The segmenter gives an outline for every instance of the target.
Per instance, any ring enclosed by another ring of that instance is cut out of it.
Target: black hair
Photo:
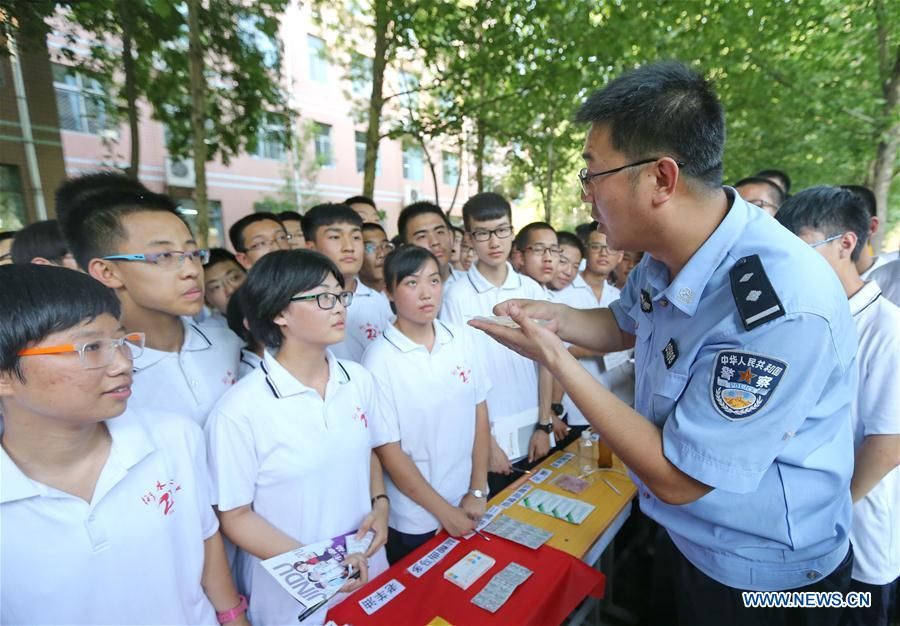
[[[0,371],[13,373],[23,382],[18,353],[46,338],[50,334],[66,330],[92,320],[103,314],[108,314],[119,320],[121,316],[121,306],[118,298],[113,291],[88,275],[60,267],[45,265],[28,264],[0,266],[0,318],[3,322],[0,326]]]
[[[396,287],[402,280],[420,270],[428,260],[433,260],[439,269],[440,265],[437,259],[430,250],[417,246],[408,245],[395,249],[386,256],[384,262],[384,275],[385,287],[388,292],[393,293]],[[390,304],[393,314],[397,313],[395,305],[392,300]]]
[[[2,231],[4,232],[0,232],[0,242],[4,241],[8,239],[13,239],[16,235],[18,231]]]
[[[591,222],[583,223],[575,227],[575,234],[585,246],[589,242],[590,234],[598,228],[598,224],[595,220]]]
[[[419,201],[405,207],[400,213],[398,217],[398,235],[404,243],[408,243],[406,233],[406,228],[408,224],[413,218],[426,214],[434,214],[440,216],[448,229],[452,228],[449,218],[439,206],[429,201]]]
[[[557,234],[559,246],[567,245],[575,248],[580,252],[582,259],[585,255],[585,246],[581,239],[573,233],[566,231],[558,231]]]
[[[516,235],[513,243],[516,250],[524,251],[529,244],[532,233],[538,230],[548,230],[556,234],[555,229],[549,224],[545,222],[532,222],[521,229]]]
[[[282,222],[286,220],[295,221],[302,221],[302,217],[299,212],[293,211],[283,211],[276,214],[277,218]]]
[[[244,324],[245,316],[242,301],[242,295],[243,284],[235,290],[228,302],[226,308],[226,319],[228,327],[243,341],[248,345],[251,345],[251,334]]]
[[[234,249],[238,252],[246,252],[246,247],[244,239],[244,230],[251,224],[261,221],[269,220],[274,222],[283,228],[280,218],[275,214],[268,212],[256,212],[244,216],[229,227],[229,239]]]
[[[451,230],[455,233],[462,235],[466,234],[465,233],[464,229],[458,226],[454,225],[451,224]]]
[[[335,264],[323,254],[307,249],[276,250],[264,256],[253,265],[245,282],[232,298],[239,292],[243,311],[252,335],[267,347],[279,348],[283,340],[282,330],[273,320],[289,306],[292,297],[301,292],[316,288],[330,274],[334,275],[341,287],[345,286],[344,277]]]
[[[13,264],[29,264],[34,258],[41,257],[57,265],[69,251],[68,247],[56,220],[45,220],[28,225],[21,230],[15,238],[11,250]]]
[[[667,61],[645,65],[621,75],[588,97],[576,114],[576,122],[607,126],[613,148],[633,160],[669,156],[682,163],[681,170],[686,176],[697,180],[710,187],[720,187],[722,180],[722,161],[725,142],[725,123],[723,109],[711,85],[698,74],[679,62]]]
[[[390,239],[391,243],[395,246],[395,250],[403,246],[404,244],[400,235],[396,235]]]
[[[784,195],[789,197],[791,188],[791,178],[786,172],[775,169],[766,169],[758,172],[753,176],[770,179],[775,178],[781,182],[780,188],[781,187]]]
[[[204,269],[210,268],[220,263],[230,261],[243,270],[234,255],[229,251],[223,248],[209,248],[209,256],[207,262],[203,265]]]
[[[89,187],[83,187],[78,201],[71,204],[59,219],[63,234],[80,268],[87,270],[91,260],[116,253],[115,245],[127,236],[122,221],[127,216],[141,212],[159,212],[172,214],[184,223],[177,211],[177,205],[169,196],[134,187],[134,182],[119,173],[118,177],[127,179],[131,184],[121,181],[121,188],[113,184],[92,191]],[[102,181],[108,182],[112,180],[112,175],[102,177]]]
[[[784,226],[796,235],[805,228],[821,232],[827,237],[850,231],[857,235],[857,243],[851,254],[851,260],[855,262],[866,243],[869,226],[869,216],[863,201],[859,195],[845,188],[821,185],[806,189],[788,199],[779,210],[775,217]]]
[[[382,232],[386,237],[386,232],[384,228],[380,224],[376,223],[368,222],[363,222],[361,229],[363,232],[376,230]]]
[[[864,203],[865,206],[870,218],[877,216],[877,200],[872,190],[866,186],[858,185],[841,185],[840,187],[848,190],[858,195]]]
[[[492,192],[483,192],[475,195],[467,200],[462,209],[464,224],[466,230],[471,230],[473,221],[489,221],[499,219],[505,217],[512,221],[512,211],[509,203],[502,195]]]
[[[352,196],[346,199],[343,203],[348,206],[355,204],[366,204],[377,210],[375,203],[372,198],[362,195],[355,195],[357,196]]]
[[[776,195],[779,206],[783,203],[786,198],[786,195],[782,188],[776,183],[771,180],[771,179],[759,176],[752,176],[741,179],[732,186],[735,188],[742,186],[753,184],[763,185],[772,190]]]
[[[348,224],[362,228],[363,220],[348,204],[332,203],[326,203],[314,206],[303,215],[302,224],[305,239],[310,242],[314,242],[317,231],[321,227],[337,224]]]
[[[55,206],[57,218],[61,221],[75,208],[84,204],[86,200],[105,191],[113,190],[130,191],[140,195],[149,191],[144,185],[137,180],[129,177],[121,172],[112,170],[94,172],[64,181],[55,192]]]

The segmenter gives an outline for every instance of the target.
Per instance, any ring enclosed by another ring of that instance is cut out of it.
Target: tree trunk
[[[457,200],[461,184],[462,176],[462,169],[464,165],[465,150],[463,144],[460,149],[457,171],[457,178],[453,194],[450,205],[446,213],[448,217],[450,216]]]
[[[130,164],[126,173],[131,178],[137,180],[139,176],[140,148],[139,129],[139,115],[137,107],[137,92],[133,51],[134,20],[129,8],[129,0],[119,0],[119,10],[122,28],[123,68],[125,83],[124,89],[130,134]]]
[[[484,177],[485,129],[486,125],[483,118],[479,112],[479,116],[476,121],[476,148],[475,153],[476,175],[476,182],[479,193],[486,191],[484,183]]]
[[[196,180],[195,187],[195,205],[197,212],[197,228],[199,232],[194,234],[201,248],[205,248],[208,244],[209,218],[208,210],[205,165],[207,158],[207,149],[205,141],[206,132],[205,125],[206,116],[204,62],[204,54],[200,34],[200,22],[201,0],[188,0],[189,54],[191,107],[191,120],[193,139],[193,156]]]
[[[434,204],[440,206],[438,181],[435,164],[427,147],[423,136],[419,135],[417,137],[429,167],[432,178],[434,190]]]
[[[551,223],[552,204],[553,180],[554,171],[553,152],[553,139],[551,139],[548,146],[547,163],[547,174],[546,193],[544,199],[544,220],[547,224]]]
[[[383,84],[385,71],[388,61],[388,43],[389,9],[387,5],[387,0],[375,0],[375,46],[374,57],[372,61],[372,90],[369,101],[365,156],[363,195],[374,198],[376,168],[380,138],[380,120],[384,103],[383,90]]]

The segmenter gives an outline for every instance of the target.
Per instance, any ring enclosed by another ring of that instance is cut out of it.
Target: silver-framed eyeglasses
[[[338,301],[345,307],[351,306],[354,293],[350,291],[343,291],[339,293],[324,292],[316,294],[304,295],[295,295],[290,300],[295,302],[315,300],[319,308],[325,310],[329,310],[333,309]]]
[[[112,361],[117,351],[130,360],[139,357],[143,352],[145,341],[145,334],[141,332],[134,332],[117,339],[109,338],[98,338],[83,342],[25,349],[18,352],[18,356],[52,355],[70,353],[77,353],[83,367],[87,369],[98,369],[108,366]]]
[[[247,252],[259,250],[265,248],[274,248],[272,247],[280,248],[284,244],[288,244],[292,238],[292,235],[285,233],[276,234],[272,239],[266,240],[261,240],[247,246],[246,247]]]
[[[231,269],[224,274],[221,278],[208,281],[205,286],[206,291],[208,294],[217,292],[226,286],[230,286],[234,287],[240,285],[245,278],[246,274],[237,269]]]
[[[375,251],[380,251],[385,254],[389,253],[395,249],[395,245],[389,241],[385,241],[379,244],[372,242],[365,242],[364,246],[364,250],[366,254],[373,254],[377,252]]]
[[[120,261],[130,261],[143,262],[153,264],[165,270],[175,270],[180,269],[187,258],[194,262],[198,261],[204,265],[209,259],[209,249],[201,249],[191,251],[170,251],[155,253],[131,254],[111,255],[102,257],[103,260]]]
[[[843,233],[838,234],[834,235],[822,240],[808,244],[812,248],[816,248],[822,245],[826,244],[830,242],[838,239],[842,237]]]

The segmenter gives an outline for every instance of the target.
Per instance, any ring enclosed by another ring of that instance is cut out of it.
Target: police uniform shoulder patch
[[[743,351],[723,350],[716,355],[711,384],[711,391],[713,403],[719,413],[727,419],[734,421],[749,418],[762,409],[769,400],[781,381],[787,368],[787,364],[779,359]]]
[[[738,260],[729,273],[732,292],[744,327],[748,331],[764,323],[785,315],[785,311],[766,274],[761,261],[758,255],[751,255]]]

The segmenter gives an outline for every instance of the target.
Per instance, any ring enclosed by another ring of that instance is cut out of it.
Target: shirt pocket
[[[689,379],[688,375],[676,372],[667,372],[659,377],[659,382],[654,385],[652,399],[652,410],[654,421],[660,426],[672,414],[674,408],[685,389]]]

